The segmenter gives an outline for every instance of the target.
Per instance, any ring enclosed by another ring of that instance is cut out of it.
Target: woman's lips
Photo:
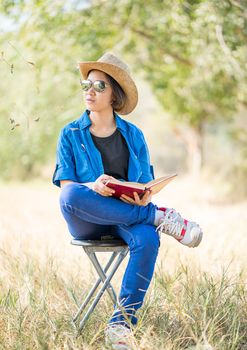
[[[86,102],[89,103],[94,103],[95,101],[91,99],[86,99]]]

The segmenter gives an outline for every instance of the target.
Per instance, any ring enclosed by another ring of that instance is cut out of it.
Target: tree
[[[199,174],[203,161],[203,140],[205,125],[221,119],[232,119],[242,105],[246,105],[247,88],[246,59],[247,50],[246,41],[247,34],[246,21],[246,10],[240,2],[230,1],[153,1],[147,5],[143,0],[135,1],[121,2],[111,7],[110,14],[115,25],[122,28],[125,35],[119,45],[124,52],[131,52],[132,60],[138,70],[142,70],[147,80],[152,84],[154,92],[165,110],[170,112],[173,127],[176,133],[182,137],[188,150],[189,169],[194,173]],[[117,10],[125,5],[125,10]],[[105,11],[109,11],[108,7]]]
[[[20,110],[25,110],[29,105],[28,114],[47,121],[44,111],[48,110],[52,120],[43,124],[46,136],[45,144],[47,148],[45,159],[49,158],[48,150],[54,146],[54,136],[64,122],[66,113],[76,112],[75,106],[78,101],[78,87],[75,83],[76,68],[74,64],[76,59],[96,59],[106,51],[111,50],[125,57],[136,71],[147,79],[164,110],[169,112],[171,117],[171,125],[178,136],[183,139],[188,153],[188,168],[194,173],[198,173],[203,163],[203,138],[208,124],[233,119],[241,107],[246,105],[247,86],[246,81],[246,8],[243,1],[231,0],[181,0],[172,2],[156,0],[148,3],[143,0],[121,0],[117,2],[100,0],[84,1],[67,1],[51,2],[47,0],[17,1],[4,0],[0,6],[0,11],[15,23],[14,29],[3,36],[2,42],[10,41],[14,46],[3,69],[13,70],[15,78],[20,78],[24,85],[29,85],[27,77],[21,70],[21,63],[33,71],[29,75],[32,82],[32,89],[27,92],[22,91]],[[3,107],[6,116],[11,109],[9,99]],[[30,164],[38,154],[30,156]],[[58,109],[62,106],[63,121]],[[44,141],[42,136],[38,149]],[[34,102],[30,103],[30,92]]]

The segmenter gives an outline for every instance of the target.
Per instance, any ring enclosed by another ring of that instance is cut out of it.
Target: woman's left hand
[[[130,204],[142,206],[145,206],[149,204],[147,203],[150,203],[152,198],[152,194],[151,190],[149,190],[142,196],[144,197],[140,198],[137,192],[134,192],[134,199],[126,195],[123,195],[119,198],[124,202]]]

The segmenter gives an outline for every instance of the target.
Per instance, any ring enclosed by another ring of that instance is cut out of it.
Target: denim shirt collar
[[[90,126],[92,123],[90,119],[88,114],[88,110],[85,110],[84,112],[78,120],[78,121],[80,128],[80,129],[84,129]],[[117,115],[115,111],[114,114],[114,115],[116,122],[116,124],[117,128],[123,131],[126,131],[126,125],[122,118]]]

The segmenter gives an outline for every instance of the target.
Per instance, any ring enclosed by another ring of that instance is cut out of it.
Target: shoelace
[[[180,238],[181,236],[182,229],[184,228],[186,229],[183,218],[182,218],[180,214],[173,209],[171,209],[164,213],[164,218],[162,218],[162,220],[161,224],[157,226],[156,231],[160,230],[161,231],[169,235],[176,236],[174,237]]]

